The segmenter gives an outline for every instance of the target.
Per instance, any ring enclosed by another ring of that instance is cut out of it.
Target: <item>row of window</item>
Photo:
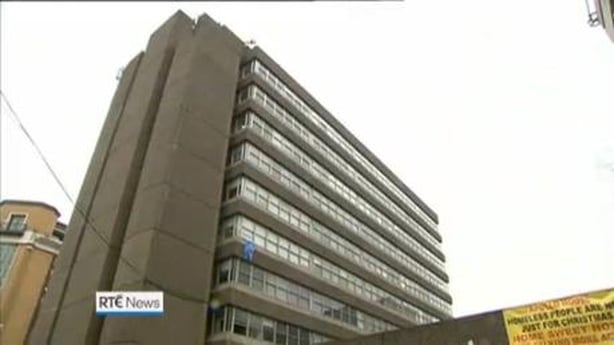
[[[252,240],[257,247],[277,256],[298,268],[320,277],[335,285],[355,295],[398,311],[415,323],[420,324],[436,322],[437,318],[398,298],[351,273],[314,254],[297,244],[282,237],[265,227],[243,216],[231,217],[223,223],[218,237],[221,241],[232,237]]]
[[[4,283],[8,276],[12,263],[13,259],[17,246],[14,244],[4,243],[0,243],[0,290],[4,285]]]
[[[211,335],[223,333],[232,333],[247,337],[272,344],[285,345],[309,345],[321,343],[333,340],[322,335],[298,326],[275,320],[232,306],[224,306],[211,316]]]
[[[361,332],[367,334],[397,329],[394,325],[380,319],[371,316],[352,307],[287,280],[244,261],[237,259],[230,259],[218,264],[216,270],[216,284],[239,283],[261,292],[272,298],[321,316],[334,319],[355,328]]]
[[[303,233],[336,252],[355,262],[365,266],[369,271],[398,286],[423,302],[432,306],[447,315],[451,315],[451,305],[443,299],[408,279],[398,279],[380,265],[376,265],[373,257],[354,246],[345,245],[349,243],[332,231],[259,185],[246,178],[240,178],[227,185],[225,194],[227,199],[239,196],[285,223],[289,226]],[[361,260],[364,256],[368,260]]]
[[[281,121],[291,130],[302,136],[304,140],[329,159],[332,163],[341,168],[352,178],[367,189],[371,194],[421,235],[421,237],[437,249],[441,250],[441,243],[436,239],[418,223],[410,217],[373,185],[332,150],[321,140],[308,130],[276,102],[258,87],[251,85],[240,92],[237,98],[237,102],[241,103],[250,98],[261,104],[270,111],[271,115],[277,118]],[[394,234],[402,240],[409,241],[411,237],[405,232],[397,227],[388,229]]]
[[[378,180],[382,183],[394,194],[403,201],[422,219],[433,229],[437,231],[437,224],[403,192],[382,173],[367,159],[346,140],[319,115],[297,96],[258,60],[254,60],[243,67],[242,76],[244,77],[254,72],[260,76],[307,117],[311,121],[317,126],[321,128],[329,137],[343,148],[354,160],[360,164]]]
[[[233,150],[231,154],[232,160],[239,159],[244,159],[273,179],[292,190],[304,199],[366,239],[371,243],[376,244],[383,252],[392,254],[400,262],[415,273],[441,291],[446,292],[446,285],[444,281],[386,240],[374,231],[357,220],[347,212],[315,190],[310,186],[262,152],[250,143],[244,143]],[[435,296],[429,291],[377,259],[373,256],[365,253],[359,259],[358,264],[365,264],[372,270],[379,273],[383,278],[391,281],[394,285],[406,286],[408,290],[415,294],[423,294]],[[270,204],[274,212],[279,208],[277,201]],[[349,241],[343,241],[344,248],[349,245]],[[359,250],[354,245],[352,249]],[[342,238],[337,236],[340,241]]]
[[[393,233],[403,233],[400,229],[387,218],[341,181],[280,133],[274,129],[265,121],[253,113],[249,112],[236,118],[233,127],[235,133],[243,129],[247,129],[251,130],[274,145],[297,163],[301,165],[314,176],[336,191],[337,193],[356,206],[385,228],[389,230],[393,229]],[[404,242],[412,249],[438,268],[443,275],[444,269],[444,263],[430,251],[425,248],[413,238],[408,236],[403,236]]]

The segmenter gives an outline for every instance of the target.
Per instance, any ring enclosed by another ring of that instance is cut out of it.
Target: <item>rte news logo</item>
[[[103,292],[96,292],[96,315],[101,316],[162,316],[164,311],[164,299],[163,292],[145,292],[105,291]]]

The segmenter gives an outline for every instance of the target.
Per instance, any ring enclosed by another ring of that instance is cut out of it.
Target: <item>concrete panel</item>
[[[72,279],[70,279],[66,288],[63,306],[64,307],[84,298],[91,298],[92,303],[95,292],[101,289],[100,283],[102,278],[101,275],[108,252],[98,252],[80,260],[76,261],[72,273]],[[91,303],[91,307],[93,308],[95,304]],[[59,313],[62,314],[63,310]]]
[[[172,293],[164,292],[164,307],[165,311],[163,317],[133,318],[106,318],[101,334],[99,345],[133,344],[144,345],[192,344],[197,345],[204,344],[205,330],[205,303],[176,297]],[[160,289],[150,284],[137,283],[117,287],[123,290],[155,291]]]
[[[168,182],[168,178],[171,165],[172,156],[177,149],[177,146],[169,143],[157,143],[150,143],[138,183],[137,193],[136,198],[138,198],[139,191]],[[135,212],[137,208],[133,207],[133,212]]]
[[[64,307],[62,309],[58,316],[57,324],[48,342],[43,342],[40,344],[57,345],[81,345],[89,343],[86,340],[88,329],[87,327],[78,327],[75,321],[80,320],[90,320],[94,317],[94,296],[90,298],[82,299],[81,300]],[[34,338],[30,341],[33,342]]]
[[[159,226],[161,222],[165,204],[168,197],[170,187],[164,183],[150,186],[138,191],[135,197],[134,204],[139,206],[137,207],[133,207],[130,217],[125,236],[125,242],[133,236],[143,231],[152,229]]]
[[[69,268],[72,264],[77,252],[78,247],[80,244],[84,223],[85,225],[85,219],[78,210],[73,210],[71,217],[61,249],[54,263],[54,269]],[[82,212],[89,212],[89,208]],[[53,283],[53,279],[51,279],[49,284]]]
[[[124,283],[135,284],[149,282],[167,293],[188,298],[193,302],[177,301],[178,305],[189,303],[193,309],[188,305],[177,308],[171,316],[177,319],[149,325],[139,322],[131,326],[108,319],[103,328],[101,343],[116,341],[131,341],[142,344],[193,343],[196,335],[204,342],[206,316],[203,311],[209,292],[214,252],[202,250],[214,246],[223,178],[223,169],[237,74],[217,73],[215,68],[195,53],[195,42],[187,36],[177,48],[161,98],[138,185],[123,251],[126,261],[141,259],[134,268],[120,262],[115,276],[114,289],[124,288]],[[200,92],[208,88],[217,91],[221,88],[227,90],[204,99]],[[196,262],[199,268],[187,276],[181,267],[192,267]],[[202,318],[197,324],[192,311],[197,311]],[[215,49],[215,54],[229,55],[222,49]],[[131,132],[127,129],[121,135],[128,137]],[[227,56],[238,61],[239,57]],[[185,326],[182,331],[178,325]],[[155,210],[161,210],[158,216]]]
[[[236,82],[238,74],[238,57],[234,57],[237,62],[237,71],[233,74],[229,74],[214,64],[211,57],[207,56],[196,56],[200,63],[195,66],[190,81],[190,86],[186,91],[186,97],[184,103],[187,111],[194,114],[209,124],[219,132],[223,134],[228,134],[230,130],[230,126],[234,103]]]
[[[49,337],[48,335],[54,321],[57,309],[55,308],[48,308],[43,309],[44,304],[41,304],[33,325],[34,325],[32,329],[28,335],[25,344],[45,344]],[[50,306],[52,300],[47,300],[46,304]]]
[[[152,121],[158,109],[159,102],[163,91],[168,71],[171,65],[173,58],[173,50],[170,46],[169,49],[159,53],[153,54],[147,51],[141,64],[140,71],[134,82],[134,88],[126,105],[121,125],[118,129],[114,142],[111,147],[111,152],[113,152],[126,143],[136,138],[140,139],[143,132],[148,132],[153,124]]]
[[[214,169],[222,172],[225,168],[225,162],[228,143],[228,133],[221,133],[215,129],[206,122],[199,119],[195,116],[183,116],[178,140],[178,144],[193,154],[209,162]]]
[[[147,266],[146,279],[152,283],[167,291],[169,291],[179,296],[184,296],[190,299],[202,301],[208,300],[208,295],[210,287],[210,280],[212,275],[213,253],[202,250],[162,232],[157,232],[154,236]],[[186,268],[191,267],[195,267],[195,264],[198,269],[191,269],[189,274],[186,274]]]
[[[112,142],[128,96],[133,84],[143,53],[138,53],[127,65],[122,74],[121,79],[111,102],[107,117],[104,123],[93,154],[81,188],[77,204],[82,210],[87,210],[91,204],[91,200],[96,192],[98,187],[98,181],[106,162],[108,151]]]
[[[155,235],[155,231],[150,230],[146,231],[142,231],[130,237],[125,239],[121,251],[121,258],[114,276],[113,289],[116,289],[118,285],[130,283],[137,281],[143,281],[150,257],[151,250],[153,239]]]
[[[507,345],[508,341],[502,318],[501,311],[470,316],[412,328],[387,332],[376,335],[365,336],[347,341],[336,341],[325,343],[328,345],[354,345],[358,344],[367,345],[403,345],[407,344],[418,345],[430,345],[434,344],[449,345]]]
[[[146,165],[142,171],[142,175],[139,190],[154,186],[161,184],[169,184],[176,188],[213,207],[220,204],[222,188],[221,184],[223,172],[217,170],[207,161],[178,146],[154,146],[149,149]],[[137,211],[139,206],[135,206],[132,210]]]
[[[159,227],[161,231],[168,233],[198,248],[211,252],[215,250],[215,232],[211,231],[205,231],[205,229],[216,229],[219,222],[219,208],[213,208],[187,194],[177,190],[170,190],[167,199],[161,221]]]
[[[98,189],[99,181],[106,162],[108,152],[122,114],[125,103],[131,88],[142,57],[142,52],[128,63],[114,95],[87,171],[73,212],[71,217],[60,253],[55,263],[55,273],[50,278],[48,290],[40,304],[38,316],[33,322],[33,326],[29,335],[28,344],[43,344],[50,336],[58,308],[62,302],[64,289],[66,288],[70,268],[75,259],[81,242],[83,227],[87,220],[95,194]]]
[[[174,151],[170,164],[174,168],[169,173],[168,182],[173,186],[213,207],[220,204],[221,200],[222,190],[223,173],[212,167],[210,163],[198,157],[191,154],[183,149],[179,148]]]
[[[240,62],[240,57],[244,51],[245,46],[240,38],[225,27],[221,26],[205,13],[198,18],[197,25],[195,32],[195,38],[199,41],[198,46],[200,53],[206,55],[210,56],[214,59],[215,63],[229,73],[234,71],[238,71],[238,67]],[[217,52],[222,46],[229,54],[237,58],[229,59]]]
[[[97,254],[108,251],[110,247],[109,244],[109,239],[104,239],[104,237],[90,226],[87,226],[83,233],[82,241],[79,252],[75,261],[76,262],[89,258],[92,255]]]
[[[130,94],[121,111],[122,117],[118,128],[113,138],[113,143],[109,144],[112,153],[106,162],[105,173],[106,180],[94,189],[98,192],[98,206],[94,207],[92,214],[100,219],[110,208],[113,215],[105,219],[99,230],[108,234],[112,242],[119,244],[123,239],[124,230],[131,205],[134,191],[143,156],[149,140],[149,135],[168,69],[172,60],[173,46],[177,40],[191,34],[192,22],[185,14],[178,13],[153,34],[146,53],[141,60],[138,73],[134,79]],[[101,288],[110,288],[110,280],[117,264],[117,254],[108,251],[107,255],[94,255],[90,258],[84,258],[76,264],[65,293],[64,309],[60,311],[54,339],[58,339],[58,343],[69,344],[73,338],[75,344],[91,344],[97,337],[100,324],[99,320],[82,317],[67,317],[69,303],[80,296]],[[77,332],[69,334],[75,328],[90,332],[90,339]],[[70,324],[61,320],[71,320]],[[90,300],[89,305],[94,307]]]
[[[69,273],[67,268],[57,269],[59,268],[53,268],[53,271],[50,276],[49,282],[47,286],[47,290],[43,296],[39,308],[40,312],[52,310],[56,310],[57,306],[54,304],[49,303],[49,301],[58,301],[64,290],[64,283],[67,278]]]

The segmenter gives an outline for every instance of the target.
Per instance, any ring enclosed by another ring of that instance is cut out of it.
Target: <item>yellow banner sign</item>
[[[614,345],[614,289],[603,291],[516,308],[503,311],[505,323],[510,345]]]

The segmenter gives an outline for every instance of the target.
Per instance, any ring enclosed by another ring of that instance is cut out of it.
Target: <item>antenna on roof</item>
[[[124,67],[120,67],[116,75],[116,80],[120,80],[122,76],[124,71]]]
[[[250,48],[252,48],[256,46],[257,45],[255,40],[253,39],[251,39],[245,42],[245,44]]]
[[[587,23],[588,21],[589,26],[594,27],[598,26],[601,24],[600,13],[600,8],[599,0],[595,0],[595,5],[596,9],[592,9],[589,3],[589,0],[585,0],[585,3],[588,14],[588,18]]]

